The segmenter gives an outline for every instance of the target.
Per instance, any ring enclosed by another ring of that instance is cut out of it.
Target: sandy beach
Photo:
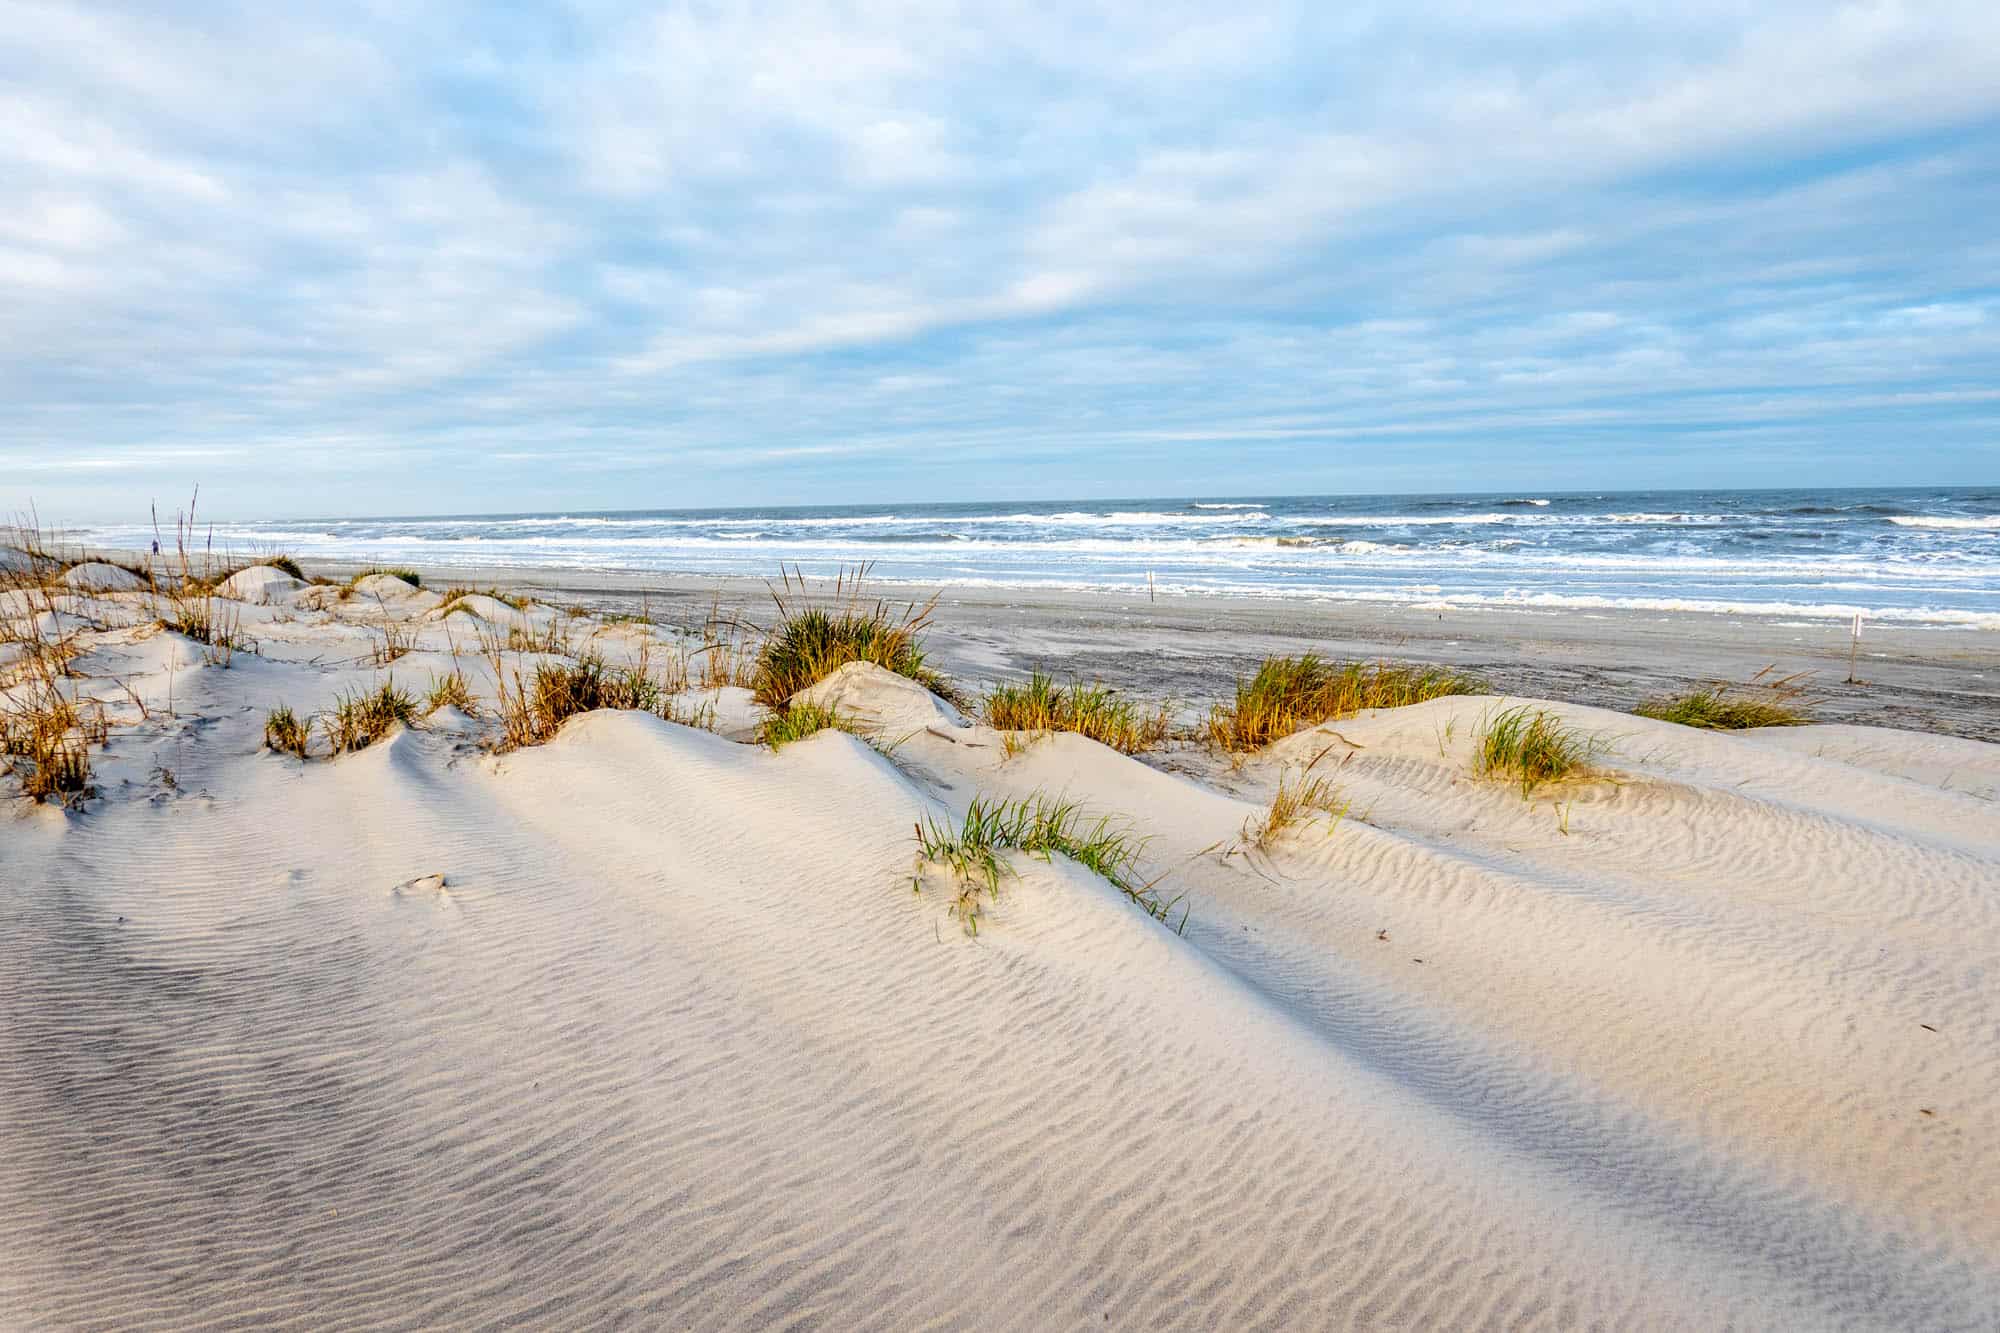
[[[1741,621],[1693,634],[1673,620],[1525,623],[1241,605],[1217,608],[948,595],[935,614],[931,661],[970,684],[1045,662],[1199,705],[1260,655],[1301,650],[1475,664],[1501,691],[1361,712],[1234,756],[1185,742],[1135,757],[1074,734],[1000,733],[901,675],[856,662],[804,692],[844,724],[772,749],[748,688],[700,682],[713,651],[675,626],[715,585],[647,588],[654,624],[422,589],[385,574],[324,586],[253,568],[205,602],[220,643],[161,628],[161,595],[89,565],[56,588],[8,593],[13,704],[33,639],[67,642],[64,692],[101,703],[108,739],[89,750],[91,797],[0,810],[0,1315],[7,1327],[308,1326],[1983,1328],[2000,1305],[2000,1057],[2000,747],[1990,744],[1992,645],[1925,630],[1869,639],[1868,691],[1827,697],[1820,725],[1713,733],[1559,698],[1780,666],[1835,674],[1827,634]],[[1158,916],[1071,856],[1004,853],[994,894],[921,853],[912,826],[956,827],[972,803],[1062,798],[1140,840],[1129,873]],[[660,683],[651,707],[584,711],[527,745],[507,742],[503,687],[589,659]],[[1586,770],[1534,790],[1480,773],[1477,746],[1499,713],[1529,706],[1594,742]],[[301,758],[266,745],[272,709],[318,724],[390,683],[422,710],[338,757],[316,726]],[[1267,831],[1273,795],[1309,771],[1331,776],[1340,801]],[[570,576],[541,595],[616,610],[640,591]],[[1853,724],[1901,711],[1964,736]],[[430,710],[431,686],[457,672],[466,694]]]
[[[890,598],[940,597],[931,647],[948,673],[976,684],[1021,677],[1036,669],[1110,685],[1158,700],[1196,718],[1265,656],[1310,651],[1351,659],[1393,658],[1466,667],[1510,693],[1628,710],[1645,698],[1714,683],[1747,681],[1758,673],[1804,674],[1814,718],[2000,741],[2000,634],[1986,629],[1865,622],[1854,685],[1849,685],[1849,624],[1781,616],[1616,610],[1467,609],[1198,595],[1122,596],[1107,593],[876,584],[875,591]],[[432,581],[490,586],[614,614],[648,613],[668,623],[695,626],[716,606],[754,626],[768,625],[774,613],[769,580],[583,569],[543,570],[498,566],[431,572]],[[307,566],[345,579],[365,566],[330,562]]]

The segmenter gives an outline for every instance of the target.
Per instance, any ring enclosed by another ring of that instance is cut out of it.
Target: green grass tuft
[[[289,753],[301,759],[306,759],[311,727],[309,722],[302,723],[288,706],[281,705],[267,714],[264,732],[265,745],[275,753]]]
[[[1487,687],[1477,678],[1450,668],[1381,662],[1336,664],[1309,653],[1299,657],[1267,658],[1251,678],[1238,680],[1233,701],[1213,709],[1208,730],[1213,743],[1225,751],[1240,753],[1256,750],[1295,732],[1373,708],[1399,707],[1445,696],[1481,693]]]
[[[371,567],[358,572],[348,580],[348,586],[352,587],[365,578],[376,575],[384,575],[399,579],[414,588],[421,588],[421,577],[418,572],[407,568],[383,567]]]
[[[1134,702],[1117,698],[1112,690],[1100,684],[1058,686],[1050,676],[1036,670],[1025,685],[1000,686],[987,697],[984,710],[988,724],[999,730],[1038,732],[1066,731],[1078,733],[1130,755],[1157,746],[1168,735],[1169,725],[1165,712],[1143,713]]]
[[[781,598],[781,619],[766,640],[756,661],[751,684],[756,700],[768,707],[781,707],[793,696],[849,662],[870,662],[909,678],[945,698],[956,697],[952,684],[927,664],[920,640],[933,606],[912,604],[899,619],[884,602],[865,607],[852,602],[839,609],[789,607]]]
[[[445,675],[433,675],[426,695],[424,711],[427,715],[447,706],[456,708],[469,717],[479,717],[479,706],[462,671],[455,669]]]
[[[1766,680],[1770,667],[1756,676],[1746,686],[1736,687],[1721,683],[1674,696],[1649,699],[1633,710],[1639,716],[1705,729],[1725,730],[1804,725],[1810,720],[1794,705],[1804,692],[1798,675]],[[1752,691],[1752,697],[1731,694],[1732,688]]]
[[[1525,797],[1542,784],[1581,775],[1605,746],[1601,740],[1562,723],[1555,713],[1526,704],[1505,710],[1489,719],[1476,739],[1475,766],[1481,776],[1503,777],[1518,781]]]
[[[390,680],[374,690],[343,695],[321,720],[322,729],[328,740],[331,754],[335,756],[364,749],[387,736],[399,725],[413,725],[417,717],[417,705],[413,697]]]
[[[259,559],[255,564],[276,569],[292,577],[303,581],[305,577],[302,569],[292,557],[280,554]]]
[[[1002,853],[1015,850],[1046,859],[1060,853],[1105,879],[1156,920],[1167,921],[1173,903],[1161,901],[1151,884],[1138,881],[1137,861],[1144,844],[1124,825],[1105,817],[1086,824],[1078,802],[1037,795],[1017,800],[990,801],[976,796],[957,825],[931,818],[916,825],[916,837],[923,859],[947,867],[961,886],[951,909],[970,933],[977,933],[981,893],[996,898],[1003,871]],[[1185,926],[1185,912],[1177,929]]]
[[[768,714],[757,729],[757,740],[775,751],[790,743],[829,729],[852,731],[851,722],[830,708],[801,702],[792,704],[787,710]]]

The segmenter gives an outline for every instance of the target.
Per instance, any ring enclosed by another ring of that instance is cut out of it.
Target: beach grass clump
[[[586,656],[571,663],[543,663],[536,666],[528,694],[528,705],[534,730],[541,739],[553,735],[569,717],[600,709],[659,711],[665,691],[643,669],[614,669],[598,657]]]
[[[415,570],[399,567],[370,567],[360,571],[349,578],[348,585],[351,589],[364,579],[378,574],[398,579],[414,588],[420,588],[422,583],[421,575]]]
[[[1317,814],[1329,816],[1331,820],[1330,833],[1345,818],[1351,807],[1351,802],[1344,798],[1339,787],[1327,776],[1313,776],[1308,772],[1282,776],[1271,803],[1261,818],[1245,825],[1244,840],[1261,849],[1269,847],[1290,829]]]
[[[1702,729],[1735,730],[1763,727],[1804,725],[1808,719],[1801,713],[1778,702],[1729,696],[1722,687],[1709,687],[1674,696],[1650,699],[1632,710],[1639,716]]]
[[[465,605],[466,599],[475,596],[485,596],[501,603],[517,611],[526,612],[533,603],[531,598],[506,593],[495,587],[480,588],[458,585],[445,589],[438,611],[438,615],[448,615],[457,612],[472,614],[472,608]]]
[[[290,555],[277,554],[260,558],[254,562],[253,567],[258,566],[273,568],[293,578],[305,581],[305,575],[302,569]]]
[[[254,649],[254,644],[240,633],[241,613],[234,602],[217,596],[215,589],[230,572],[213,551],[211,538],[206,535],[197,517],[198,488],[185,511],[177,511],[174,521],[173,553],[164,571],[150,574],[156,623],[208,647],[207,661],[227,668],[235,651]],[[154,524],[157,544],[163,544],[156,510]]]
[[[424,713],[428,715],[446,707],[454,707],[469,717],[479,717],[479,706],[462,671],[455,669],[444,675],[432,675],[425,697]]]
[[[946,678],[927,665],[921,641],[937,599],[908,605],[899,615],[883,600],[868,605],[847,588],[845,572],[838,592],[847,592],[843,602],[831,608],[802,606],[803,584],[795,592],[788,581],[786,595],[773,590],[781,616],[761,647],[750,681],[756,700],[768,707],[780,707],[794,695],[850,662],[870,662],[911,679],[944,698],[957,698],[957,691]]]
[[[1145,843],[1126,826],[1108,816],[1086,821],[1079,802],[1038,794],[1024,798],[994,801],[974,796],[963,819],[956,823],[930,818],[916,825],[916,838],[923,860],[946,867],[960,887],[951,909],[969,933],[976,934],[982,896],[996,898],[1005,868],[1003,853],[1018,851],[1047,860],[1059,853],[1105,879],[1156,920],[1167,921],[1173,902],[1163,902],[1154,891],[1154,882],[1140,882],[1137,864]],[[912,885],[922,889],[920,877]]]
[[[1212,709],[1208,735],[1217,747],[1234,754],[1254,751],[1296,732],[1369,709],[1406,706],[1445,696],[1481,693],[1486,685],[1475,677],[1447,667],[1383,662],[1334,663],[1309,652],[1299,657],[1267,657],[1251,677],[1237,681],[1233,700]]]
[[[52,679],[39,679],[28,689],[15,692],[0,710],[0,753],[10,757],[9,767],[18,773],[23,793],[38,804],[54,800],[65,803],[91,795],[89,747],[107,740],[109,724],[100,705],[79,704],[55,687]]]
[[[1044,672],[1034,671],[1025,685],[1001,685],[988,695],[983,706],[987,723],[1000,731],[1041,733],[1058,731],[1075,732],[1129,755],[1160,745],[1170,728],[1165,711],[1145,712],[1133,701],[1119,698],[1107,686],[1077,682],[1062,687]]]
[[[388,666],[414,650],[418,642],[418,635],[415,626],[385,620],[378,628],[381,638],[372,648],[371,661],[375,666]]]
[[[1805,725],[1809,720],[1799,705],[1806,692],[1805,673],[1773,677],[1774,667],[1767,667],[1741,686],[1721,682],[1677,695],[1648,699],[1633,710],[1639,716],[1703,729],[1724,730]]]
[[[1555,713],[1528,704],[1506,709],[1488,719],[1475,741],[1475,767],[1480,776],[1505,778],[1519,782],[1524,798],[1540,785],[1582,775],[1605,746],[1602,740],[1563,723]]]
[[[395,727],[413,725],[418,715],[417,703],[412,696],[389,680],[374,690],[344,694],[321,720],[322,729],[329,743],[330,753],[335,756],[365,749],[390,734]]]
[[[804,702],[795,702],[783,711],[769,713],[758,726],[757,741],[776,751],[786,745],[828,729],[852,731],[854,727],[849,720],[831,708]]]
[[[644,711],[669,721],[705,728],[713,722],[712,709],[683,709],[673,695],[651,672],[645,659],[627,667],[613,667],[596,656],[587,655],[572,662],[545,662],[537,664],[529,677],[516,670],[510,680],[494,658],[502,742],[506,748],[541,744],[553,738],[569,718],[600,709]]]
[[[288,706],[281,705],[267,712],[264,731],[265,746],[275,753],[289,753],[301,759],[306,759],[310,735],[310,723],[300,721]]]

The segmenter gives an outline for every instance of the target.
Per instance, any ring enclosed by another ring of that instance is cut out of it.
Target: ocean
[[[1709,610],[1810,619],[1845,618],[1860,610],[1879,620],[2000,629],[2000,487],[1860,490],[1748,490],[1348,496],[1229,496],[1111,501],[984,502],[735,509],[683,509],[235,521],[214,525],[214,544],[238,554],[285,551],[300,557],[415,564],[433,570],[501,565],[774,576],[782,562],[816,575],[868,561],[876,583],[1140,591],[1151,575],[1161,593],[1192,592],[1422,605]],[[102,525],[72,535],[106,546],[145,546],[152,529]]]

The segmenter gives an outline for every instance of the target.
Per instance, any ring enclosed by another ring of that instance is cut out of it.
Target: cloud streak
[[[462,509],[1194,490],[1448,489],[1567,479],[1589,485],[1993,479],[2000,456],[1988,383],[2000,356],[2000,20],[1987,5],[1715,5],[1615,14],[1594,6],[1397,7],[1132,5],[687,4],[661,9],[283,6],[92,9],[0,3],[0,368],[0,502],[109,518],[196,481],[238,514]]]

